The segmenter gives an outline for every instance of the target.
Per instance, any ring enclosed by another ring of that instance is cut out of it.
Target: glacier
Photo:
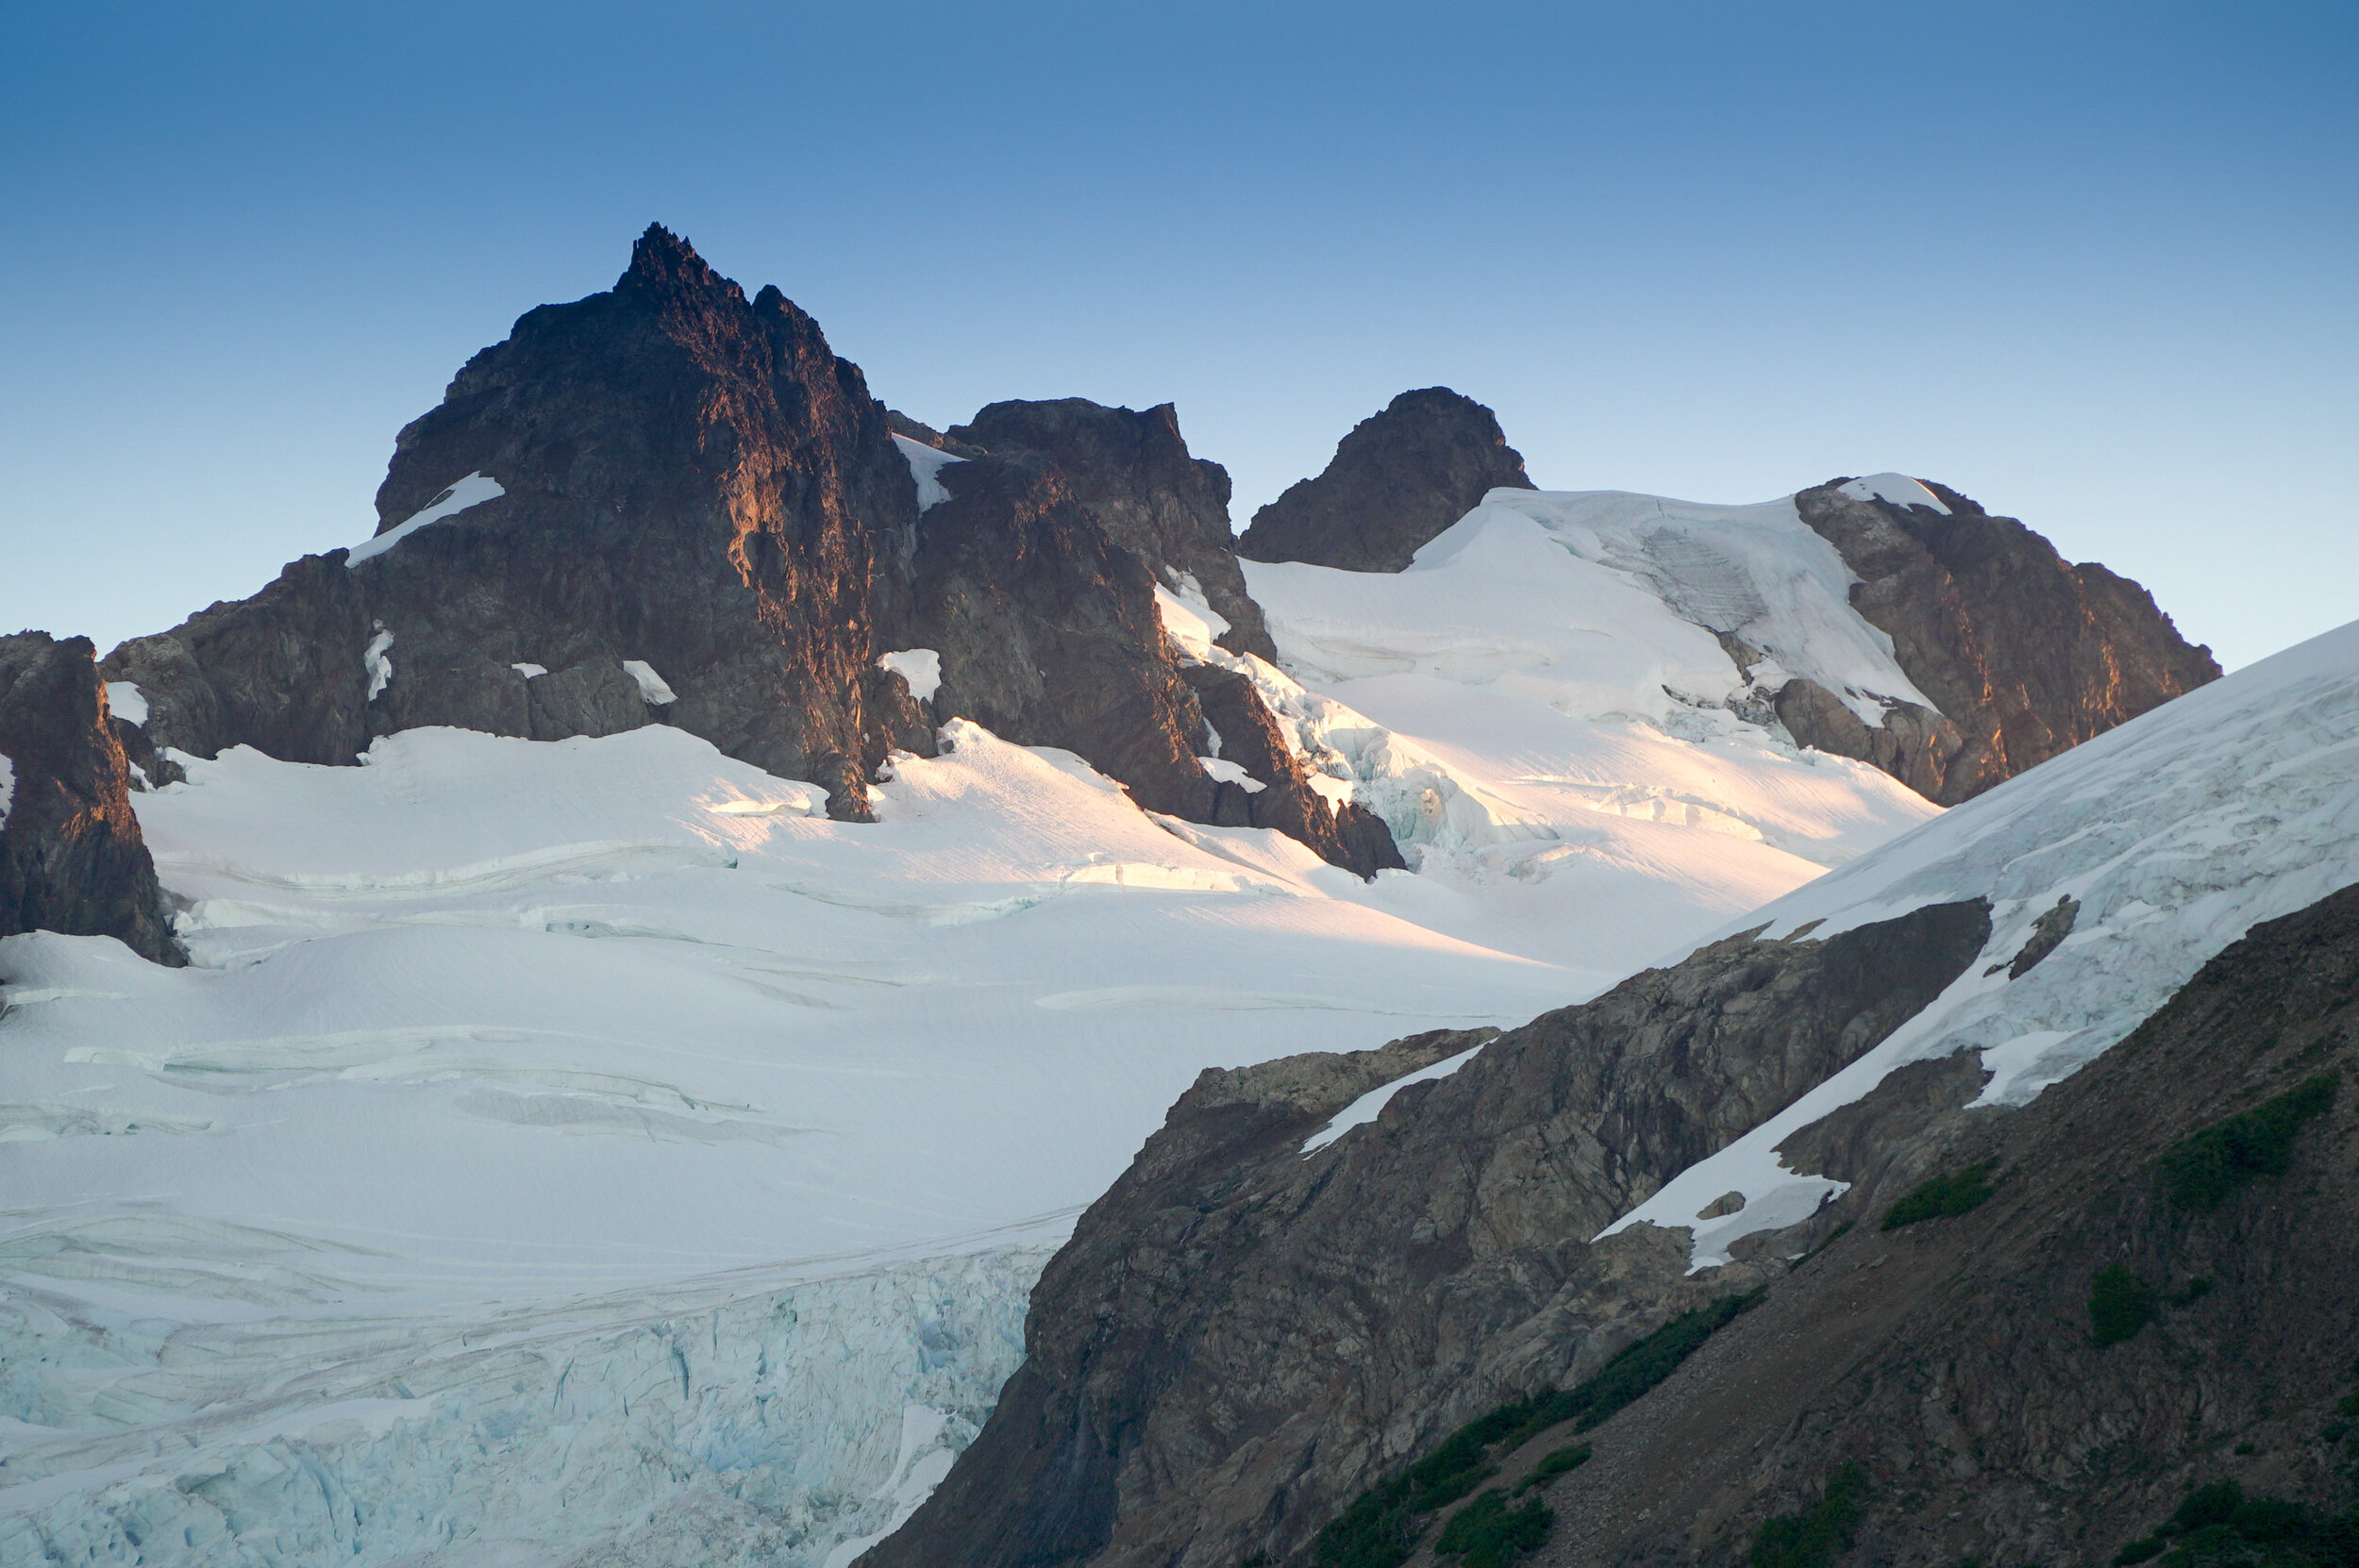
[[[1246,563],[1280,660],[1226,654],[1197,586],[1179,580],[1158,597],[1175,643],[1249,673],[1323,791],[1383,815],[1415,869],[1363,882],[1280,835],[1154,817],[1080,759],[952,722],[940,758],[895,757],[866,826],[828,821],[815,785],[768,776],[669,726],[546,743],[428,727],[378,740],[358,768],[307,767],[236,748],[133,800],[193,965],[162,971],[109,940],[35,933],[0,942],[0,1558],[72,1562],[837,1563],[905,1515],[979,1424],[1021,1354],[1025,1295],[1046,1258],[1200,1071],[1448,1027],[1515,1024],[1599,989],[1941,815],[1865,764],[1798,749],[1765,714],[1724,637],[1868,704],[1910,693],[1821,544],[1777,509],[1497,492],[1397,577]]]

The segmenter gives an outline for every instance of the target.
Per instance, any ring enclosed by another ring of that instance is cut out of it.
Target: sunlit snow
[[[549,743],[429,728],[377,740],[361,768],[304,767],[237,748],[134,802],[194,965],[164,971],[107,940],[35,934],[0,940],[10,1104],[0,1109],[0,1555],[111,1562],[139,1548],[187,1561],[327,1556],[362,1564],[569,1561],[591,1550],[816,1567],[912,1509],[1020,1359],[1023,1296],[1047,1254],[1201,1069],[1529,1017],[1581,997],[1937,814],[1933,807],[1865,765],[1799,750],[1765,716],[1715,629],[1864,703],[1914,696],[1786,510],[1499,492],[1398,576],[1247,564],[1285,668],[1216,646],[1227,626],[1185,574],[1157,589],[1176,649],[1251,678],[1321,793],[1382,815],[1415,868],[1363,881],[1281,835],[1153,817],[1073,753],[1016,746],[954,720],[939,759],[895,759],[868,825],[831,822],[816,785],[769,776],[668,726]],[[940,666],[906,649],[887,657],[922,695]],[[379,692],[393,669],[383,631],[360,651]]]

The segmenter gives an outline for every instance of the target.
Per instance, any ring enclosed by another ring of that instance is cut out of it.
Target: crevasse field
[[[1752,684],[1807,674],[1874,717],[1882,696],[1916,700],[1882,638],[1849,609],[1841,560],[1782,503],[1715,509],[1638,496],[1498,492],[1395,576],[1248,564],[1285,667],[1228,656],[1190,583],[1164,595],[1167,629],[1184,649],[1248,669],[1326,789],[1383,814],[1416,868],[1363,884],[1280,836],[1156,819],[1077,759],[952,723],[940,758],[895,759],[873,826],[829,823],[812,786],[763,775],[670,727],[547,744],[432,728],[378,741],[360,768],[300,767],[238,749],[135,801],[195,965],[159,970],[109,941],[37,934],[0,941],[0,1560],[72,1562],[843,1563],[925,1496],[1021,1359],[1025,1293],[1048,1254],[1200,1070],[1476,1024],[1511,1025],[1591,993],[1939,815],[1880,772],[1788,744],[1711,626],[1763,653]]]

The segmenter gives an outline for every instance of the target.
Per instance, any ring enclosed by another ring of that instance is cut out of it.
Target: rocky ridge
[[[1797,1516],[1848,1471],[1856,1516],[1841,1561],[1935,1565],[1965,1560],[2100,1565],[2167,1521],[2194,1488],[2233,1480],[2246,1492],[2334,1512],[2359,1501],[2344,1411],[2359,1386],[2353,1217],[2359,1210],[2359,888],[2348,888],[2299,913],[2265,924],[2214,959],[2127,1042],[2021,1110],[1947,1115],[1906,1143],[1907,1160],[1857,1208],[1862,1224],[1812,1257],[1648,1398],[1595,1434],[1595,1460],[1548,1489],[1559,1524],[1537,1565],[1741,1561],[1765,1521]],[[2275,1176],[2255,1163],[2217,1194],[2188,1188],[2183,1154],[2231,1120],[2289,1095],[2329,1103],[2291,1129]],[[1899,1199],[1928,1175],[1989,1171],[1991,1193],[1958,1213],[1882,1227]],[[2098,1280],[2124,1270],[2128,1315],[2100,1335]]]
[[[823,784],[833,816],[866,818],[868,785],[894,750],[932,755],[938,724],[965,715],[1021,743],[1070,748],[1128,787],[1143,806],[1188,820],[1277,826],[1363,875],[1400,862],[1380,822],[1318,797],[1289,755],[1266,759],[1248,792],[1200,765],[1214,745],[1182,654],[1164,637],[1155,595],[1166,584],[1206,599],[1229,624],[1226,647],[1273,653],[1228,542],[1226,473],[1189,455],[1169,405],[1141,414],[1074,400],[995,404],[945,437],[887,411],[811,319],[771,286],[750,299],[670,232],[651,226],[613,291],[526,313],[507,340],[470,359],[437,408],[404,428],[377,501],[378,535],[365,546],[299,559],[254,598],[213,606],[169,632],[126,642],[106,667],[146,695],[153,743],[208,757],[242,743],[289,760],[348,765],[375,737],[431,724],[548,741],[669,722],[772,774]],[[878,656],[931,648],[943,681],[923,702]],[[928,507],[896,437],[950,452]]]
[[[74,935],[113,936],[152,961],[176,966],[186,961],[171,931],[155,869],[129,802],[133,776],[89,641],[25,632],[0,638],[0,756],[8,776],[0,805],[0,937],[40,928]]]

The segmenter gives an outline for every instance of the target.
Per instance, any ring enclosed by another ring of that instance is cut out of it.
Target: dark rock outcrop
[[[1277,828],[1362,876],[1403,863],[1382,822],[1352,804],[1334,810],[1313,790],[1262,700],[1243,676],[1190,662],[1163,634],[1155,595],[1157,571],[1174,559],[1170,542],[1140,520],[1178,515],[1151,462],[1116,463],[1103,450],[1136,454],[1118,437],[1146,432],[1139,443],[1166,459],[1164,478],[1196,471],[1163,409],[1146,416],[1071,401],[1049,405],[998,404],[955,434],[974,456],[939,472],[951,498],[927,509],[885,627],[901,645],[933,647],[941,657],[942,681],[929,707],[942,720],[963,715],[1015,742],[1069,748],[1126,786],[1141,806],[1192,821]],[[1234,732],[1237,749],[1221,748],[1263,788],[1213,781],[1197,759]],[[1078,451],[1071,460],[1096,474],[1096,500],[1084,502],[1051,438]],[[987,453],[968,439],[987,429],[1000,443]],[[1211,594],[1201,555],[1188,570]],[[1231,558],[1226,571],[1244,605],[1242,581]]]
[[[486,475],[503,491],[359,562],[338,552],[299,561],[254,600],[216,606],[174,631],[125,644],[108,664],[148,694],[154,739],[204,756],[243,742],[293,760],[348,763],[373,736],[432,723],[541,738],[609,732],[662,717],[769,771],[825,784],[837,815],[864,815],[866,778],[893,742],[896,715],[873,713],[871,583],[878,555],[914,532],[915,485],[857,367],[833,356],[816,324],[771,287],[750,300],[673,235],[651,227],[613,291],[525,314],[508,340],[471,359],[436,408],[403,430],[377,501],[381,534],[419,513],[469,475]],[[661,709],[623,684],[622,660],[645,660],[678,695]],[[376,682],[365,652],[376,642],[392,675]]]
[[[1017,743],[1062,746],[1125,784],[1141,806],[1196,821],[1210,817],[1213,787],[1196,760],[1203,719],[1163,635],[1147,562],[1118,545],[1078,502],[1061,467],[1034,454],[990,455],[945,466],[939,477],[952,498],[926,509],[908,577],[910,598],[895,637],[903,645],[933,647],[942,657],[942,682],[930,705],[940,718],[965,717]]]
[[[1076,499],[1096,518],[1114,542],[1145,560],[1168,586],[1180,573],[1196,579],[1213,610],[1230,623],[1218,645],[1276,662],[1276,655],[1260,609],[1246,589],[1227,510],[1232,488],[1224,467],[1192,456],[1180,431],[1175,408],[1168,403],[1142,412],[1069,398],[1050,401],[1006,401],[988,405],[969,423],[947,431],[945,450],[978,446],[997,454],[1036,453],[1051,458],[1065,475]]]
[[[1302,765],[1286,743],[1277,721],[1245,675],[1200,663],[1184,670],[1223,760],[1233,761],[1263,788],[1251,792],[1236,781],[1221,781],[1209,820],[1218,825],[1273,828],[1297,840],[1330,861],[1367,877],[1383,869],[1405,869],[1405,862],[1382,820],[1352,801],[1330,805],[1312,788]]]
[[[1463,517],[1494,487],[1533,489],[1519,454],[1508,446],[1493,410],[1448,389],[1436,387],[1404,392],[1345,436],[1328,466],[1317,476],[1297,482],[1257,513],[1236,546],[1245,559],[1265,561],[1300,561],[1355,571],[1397,573],[1408,567],[1416,550]]]
[[[1958,726],[1943,714],[1912,702],[1888,702],[1878,726],[1868,726],[1838,696],[1815,681],[1797,677],[1786,682],[1770,696],[1771,712],[1798,742],[1818,750],[1868,762],[1930,799],[1950,804],[1942,792],[1966,742]]]
[[[1595,1244],[1597,1232],[1681,1168],[1725,1144],[1890,1033],[1966,968],[1989,939],[1985,907],[1942,906],[1817,942],[1730,941],[1495,1039],[1453,1076],[1399,1091],[1377,1120],[1304,1159],[1303,1140],[1376,1081],[1368,1059],[1298,1059],[1200,1077],[1042,1276],[1027,1329],[1029,1353],[982,1433],[924,1509],[863,1560],[868,1568],[1219,1564],[1291,1559],[1358,1490],[1396,1471],[1470,1415],[1539,1384],[1582,1376],[1675,1310],[1783,1270],[1782,1264],[1733,1264],[1709,1285],[1684,1279],[1685,1246],[1644,1226]],[[1401,1042],[1400,1071],[1467,1043]]]
[[[1777,695],[1778,716],[1803,744],[1870,761],[1942,804],[1955,804],[2220,675],[2208,648],[2188,644],[2142,587],[2094,563],[2067,564],[2049,542],[2015,519],[1989,515],[1976,503],[1943,485],[1926,483],[1951,513],[1845,495],[1838,480],[1799,492],[1795,501],[1804,522],[1836,547],[1858,578],[1851,600],[1862,615],[1892,638],[1899,666],[1939,710],[1937,716],[1909,704],[1880,731],[1862,724],[1829,694],[1798,682]]]
[[[171,932],[154,866],[129,803],[131,774],[88,639],[56,640],[40,631],[0,637],[0,756],[8,759],[12,779],[9,803],[0,824],[0,936],[42,928],[66,934],[113,936],[150,960],[176,966],[187,961]]]

